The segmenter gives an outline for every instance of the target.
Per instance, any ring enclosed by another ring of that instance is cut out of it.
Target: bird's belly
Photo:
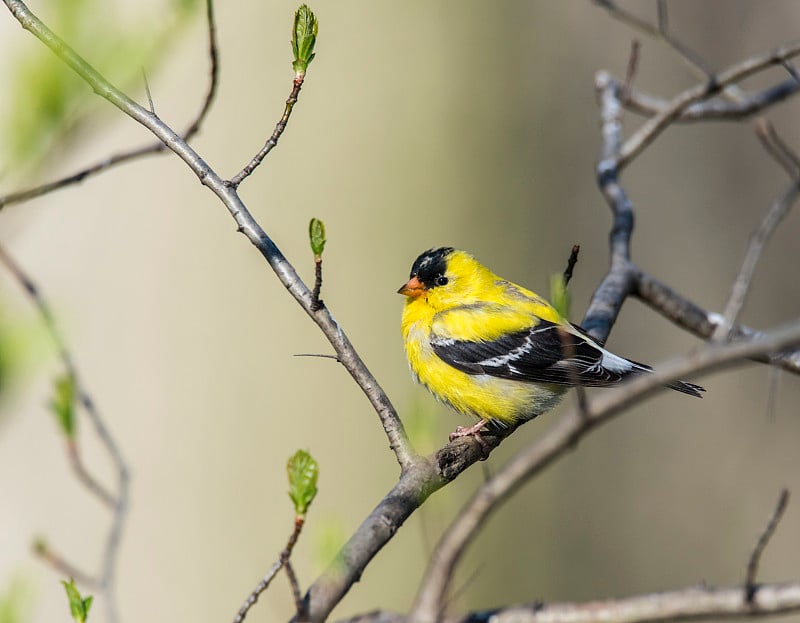
[[[426,339],[417,339],[412,328],[406,342],[409,363],[414,376],[438,399],[460,413],[508,424],[532,418],[552,408],[557,404],[565,390],[562,386],[514,381],[483,374],[471,375],[452,367],[437,356]]]

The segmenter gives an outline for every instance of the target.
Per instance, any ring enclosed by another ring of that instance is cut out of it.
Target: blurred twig
[[[34,282],[0,245],[0,261],[18,281],[38,310],[47,331],[58,352],[68,376],[76,389],[76,394],[96,432],[115,467],[117,474],[117,494],[113,495],[104,488],[86,471],[80,458],[78,449],[73,440],[68,443],[68,456],[79,480],[92,493],[112,509],[112,523],[106,541],[101,569],[94,583],[106,598],[108,609],[108,620],[112,623],[118,620],[115,577],[121,533],[127,517],[129,489],[129,470],[117,444],[106,425],[104,420],[81,381],[71,353],[57,327],[54,316],[49,305]],[[36,549],[52,562],[56,561],[62,569],[74,569],[60,557],[55,555],[50,549]],[[72,573],[73,577],[89,578],[87,573],[76,574]]]
[[[789,493],[788,489],[783,489],[780,494],[777,504],[764,530],[760,536],[752,552],[748,562],[745,583],[745,600],[748,605],[752,605],[755,600],[756,594],[759,590],[756,580],[760,559],[765,549],[784,513],[789,501]]]
[[[159,141],[151,144],[112,155],[96,163],[60,179],[0,197],[0,210],[5,206],[23,202],[80,182],[87,178],[102,172],[114,166],[142,157],[166,152],[166,147],[163,142]],[[219,69],[215,22],[213,8],[213,0],[206,0],[206,10],[208,34],[208,51],[210,62],[210,80],[206,95],[198,113],[183,134],[183,139],[187,141],[194,137],[200,129],[215,97],[217,89]],[[151,113],[153,106],[148,87],[146,87]]]

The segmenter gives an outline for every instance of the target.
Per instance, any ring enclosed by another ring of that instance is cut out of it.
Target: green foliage
[[[306,451],[300,449],[287,461],[287,472],[289,483],[289,496],[294,504],[296,516],[304,516],[317,493],[317,484],[319,468],[315,459]]]
[[[75,394],[76,390],[73,378],[67,374],[54,381],[54,392],[53,397],[50,403],[50,407],[56,418],[58,424],[65,436],[70,439],[74,438],[76,430],[75,407]]]
[[[571,303],[569,291],[563,275],[559,273],[551,276],[550,283],[550,299],[551,303],[562,317],[568,318]]]
[[[314,253],[315,259],[319,259],[323,253],[326,242],[326,237],[324,223],[320,220],[316,218],[312,218],[309,224],[309,235],[312,252]]]
[[[329,516],[319,520],[315,520],[314,524],[314,545],[312,554],[314,558],[314,564],[320,572],[329,566],[343,546],[346,543],[348,534],[346,522],[341,517]]]
[[[13,161],[15,171],[38,167],[53,148],[73,137],[95,110],[88,105],[92,94],[91,89],[48,49],[38,44],[7,63],[13,72],[0,87],[4,93],[14,93],[0,122],[0,135],[4,137],[0,150],[5,169]],[[46,22],[53,31],[113,83],[128,88],[132,84],[141,89],[141,71],[162,55],[199,4],[199,0],[172,0],[172,8],[160,11],[157,19],[149,17],[137,23],[130,19],[116,19],[105,0],[50,0],[47,7]]]
[[[299,77],[305,75],[308,66],[315,56],[314,49],[318,32],[318,22],[316,17],[312,11],[304,3],[295,13],[292,35],[292,45],[294,56],[293,69]]]
[[[73,582],[75,581],[71,579],[68,581],[62,581],[69,601],[71,615],[77,623],[85,623],[89,613],[93,600],[93,596],[88,596],[84,599]]]
[[[28,618],[26,612],[31,599],[31,591],[28,584],[18,577],[14,577],[5,591],[0,594],[0,623],[21,623]]]

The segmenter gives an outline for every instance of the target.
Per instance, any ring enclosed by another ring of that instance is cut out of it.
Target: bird
[[[568,388],[575,386],[596,387],[614,386],[630,376],[652,372],[652,368],[612,353],[579,326],[571,323],[543,298],[531,291],[498,276],[465,251],[446,246],[425,250],[413,263],[408,280],[397,292],[407,297],[400,322],[405,351],[413,377],[438,399],[460,414],[479,419],[473,426],[459,426],[450,436],[450,440],[473,435],[487,454],[489,449],[479,432],[485,427],[506,428],[536,417],[554,408]],[[677,380],[666,387],[701,398],[704,387]]]

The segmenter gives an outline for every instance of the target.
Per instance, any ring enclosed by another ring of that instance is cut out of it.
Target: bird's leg
[[[458,426],[456,430],[449,435],[449,440],[453,441],[458,438],[472,436],[478,443],[481,447],[483,454],[483,459],[488,458],[490,451],[489,445],[487,443],[482,437],[480,433],[481,429],[488,423],[488,419],[482,419],[472,426],[466,427],[462,426]]]

